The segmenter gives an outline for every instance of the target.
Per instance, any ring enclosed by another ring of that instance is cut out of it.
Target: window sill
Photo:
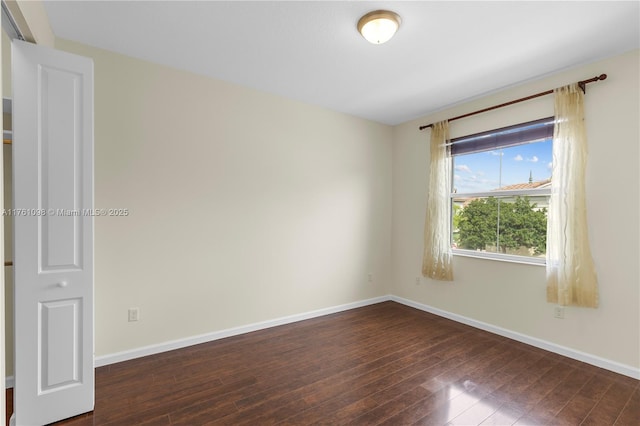
[[[451,249],[454,256],[468,257],[473,258],[504,262],[523,264],[537,266],[546,266],[546,258],[540,258],[511,255],[502,254],[460,249]]]

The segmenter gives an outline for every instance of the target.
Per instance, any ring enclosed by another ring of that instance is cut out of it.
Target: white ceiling
[[[267,1],[252,2],[132,1],[45,1],[45,7],[56,36],[177,68],[194,72],[387,124],[399,124],[471,98],[567,68],[638,48],[640,43],[640,2],[591,2],[563,1],[545,2],[317,1],[311,2]],[[375,9],[390,9],[402,16],[402,24],[394,39],[383,45],[371,45],[357,33],[356,24],[361,15]]]

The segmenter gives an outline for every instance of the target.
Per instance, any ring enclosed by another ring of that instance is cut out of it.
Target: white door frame
[[[5,309],[5,267],[3,263],[3,272],[0,276],[0,383],[2,383],[2,392],[0,392],[0,418],[3,423],[6,416],[6,390],[7,386],[6,369],[6,362]],[[11,40],[16,39],[24,40],[23,30],[13,17],[4,0],[2,0],[1,11],[0,29],[6,32]],[[4,152],[4,148],[0,153],[0,209],[4,211]],[[0,251],[0,257],[4,261],[5,257],[4,248],[5,235],[4,228],[4,215],[3,219],[0,223]],[[0,96],[4,101],[4,96],[2,84],[2,68],[0,65]],[[4,58],[3,53],[10,55],[10,52],[3,52],[0,43],[0,58]],[[0,109],[4,115],[4,102]]]

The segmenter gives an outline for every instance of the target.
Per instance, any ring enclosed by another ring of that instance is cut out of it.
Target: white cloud
[[[497,151],[492,151],[488,152],[492,155],[497,156],[502,156],[505,154],[501,151],[499,152]]]
[[[460,180],[461,178],[461,176],[457,174],[454,174],[454,180]]]
[[[523,157],[519,154],[513,158],[516,161],[522,161],[523,159]]]
[[[462,171],[469,173],[472,173],[471,169],[466,165],[457,165],[456,167],[455,165],[455,170]]]
[[[550,161],[547,165],[547,169],[550,170],[552,170],[553,166],[553,163],[551,162]]]
[[[527,161],[535,163],[539,161],[539,158],[536,156],[531,157],[533,158],[528,158]]]
[[[456,181],[456,188],[458,193],[472,192],[483,191],[489,191],[496,188],[499,182],[490,179],[478,178],[478,176],[473,175],[471,176],[460,176],[460,179]]]

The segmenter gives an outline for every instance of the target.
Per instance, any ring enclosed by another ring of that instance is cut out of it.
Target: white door
[[[14,193],[15,353],[14,424],[19,425],[42,425],[93,410],[94,404],[94,330],[93,283],[94,278],[93,233],[93,64],[90,59],[16,40],[12,44],[13,112],[13,174]]]

